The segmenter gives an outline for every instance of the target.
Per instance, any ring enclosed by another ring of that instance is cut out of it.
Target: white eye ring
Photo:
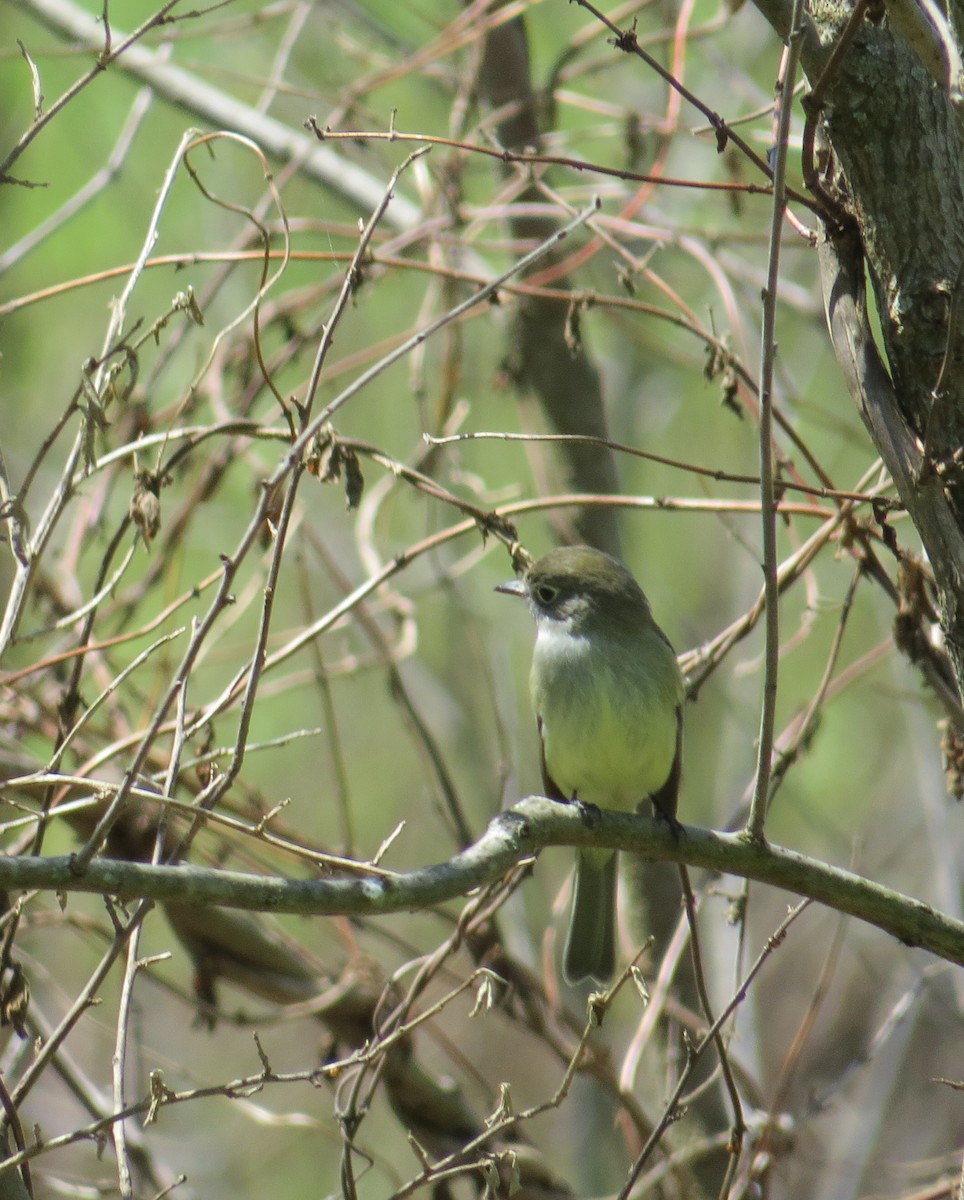
[[[543,583],[536,586],[533,593],[536,600],[541,604],[548,606],[557,598],[560,589],[548,584]]]

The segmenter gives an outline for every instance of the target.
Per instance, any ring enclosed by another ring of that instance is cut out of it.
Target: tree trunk
[[[949,85],[946,55],[933,27],[920,14],[889,5],[879,19],[859,18],[848,46],[833,64],[829,58],[852,16],[853,6],[836,1],[817,6],[802,35],[801,63],[823,102],[816,116],[828,153],[820,168],[822,183],[854,221],[850,232],[828,227],[829,246],[820,257],[833,341],[852,394],[922,540],[933,569],[941,606],[941,619],[960,692],[964,672],[964,336],[964,111]],[[861,248],[876,301],[887,368],[882,371],[862,302]],[[778,0],[758,0],[759,8],[784,39],[789,35],[790,5]]]

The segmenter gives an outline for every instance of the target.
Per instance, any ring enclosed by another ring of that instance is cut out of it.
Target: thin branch
[[[94,18],[68,3],[63,6],[74,19],[82,19],[86,44],[99,52],[94,66],[78,80],[43,113],[38,113],[35,120],[0,163],[0,181],[9,181],[9,170],[36,138],[82,90],[103,73],[111,58],[128,50],[138,52],[134,43],[154,28],[165,23],[171,10],[176,7],[180,0],[167,0],[156,13],[151,16],[131,35],[121,35],[122,45],[112,52],[109,32],[106,39]],[[36,4],[29,0],[24,6],[43,19],[43,0]],[[60,7],[58,0],[54,0],[54,7]]]
[[[765,160],[712,109],[677,79],[656,59],[640,46],[634,28],[622,30],[588,0],[574,0],[578,5],[588,11],[614,34],[613,44],[618,50],[635,55],[641,59],[692,106],[698,110],[712,126],[716,134],[718,151],[722,153],[731,141],[751,163],[767,178],[775,181],[775,172]],[[785,180],[781,187],[783,194],[810,208],[814,207],[813,201],[805,195],[786,189]]]
[[[789,927],[807,906],[808,901],[803,901],[792,909],[765,946],[726,1007],[691,1054],[686,1068],[681,1074],[662,1116],[633,1165],[622,1188],[618,1194],[618,1200],[627,1200],[643,1167],[668,1127],[679,1115],[678,1105],[693,1067],[699,1056],[718,1034],[735,1009],[742,1001],[749,987],[775,949],[782,943]],[[733,1168],[731,1164],[727,1171],[727,1179],[732,1176]]]
[[[377,202],[383,190],[382,182],[342,156],[316,144],[312,139],[203,81],[199,76],[165,61],[161,55],[131,43],[133,38],[115,28],[112,36],[122,45],[112,53],[110,66],[151,87],[158,96],[210,126],[242,134],[258,144],[270,157],[295,164],[302,175],[345,198],[350,203],[369,211]],[[21,7],[64,38],[70,39],[100,51],[104,34],[96,19],[69,0],[21,0]],[[409,228],[420,222],[419,209],[404,197],[398,197],[387,219],[398,230]],[[133,36],[140,36],[179,1],[173,0]],[[106,65],[99,62],[83,83],[102,73]],[[44,117],[49,122],[52,109]]]
[[[438,145],[495,159],[505,164],[529,167],[536,166],[556,166],[631,182],[715,192],[763,195],[772,195],[772,188],[768,185],[676,178],[660,174],[644,173],[571,157],[537,152],[523,152],[471,143],[456,139],[422,133],[402,133],[393,128],[389,130],[335,131],[320,127],[312,116],[306,123],[306,127],[312,130],[320,141],[346,141],[353,143],[369,141],[412,142],[427,146]]]
[[[755,787],[745,834],[753,840],[762,841],[768,803],[779,663],[779,594],[772,433],[772,394],[776,344],[776,307],[779,284],[781,236],[787,200],[786,171],[792,105],[791,101],[802,36],[803,0],[794,0],[791,34],[787,45],[780,89],[779,119],[774,159],[773,178],[774,193],[771,217],[769,258],[763,310],[759,396],[760,481],[765,609],[765,668],[758,740],[758,756]]]

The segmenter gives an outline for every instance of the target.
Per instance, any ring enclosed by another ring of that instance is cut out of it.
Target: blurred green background
[[[179,167],[149,255],[179,258],[144,270],[128,305],[126,331],[169,319],[139,350],[137,380],[96,435],[97,468],[79,473],[43,561],[59,592],[36,586],[2,666],[6,676],[74,648],[80,625],[61,610],[86,604],[131,501],[137,432],[170,436],[139,453],[138,466],[165,463],[187,426],[224,427],[180,460],[161,490],[162,528],[150,549],[140,544],[98,614],[95,641],[146,631],[88,663],[80,689],[88,704],[150,641],[207,613],[220,556],[234,554],[265,480],[286,457],[285,422],[256,365],[249,312],[260,282],[259,239],[245,212],[257,208],[278,252],[283,228],[252,149],[224,139],[192,150],[189,161],[218,205]],[[277,825],[310,845],[367,859],[404,822],[382,865],[399,870],[446,859],[457,849],[437,773],[401,702],[389,661],[441,757],[471,831],[541,783],[526,684],[532,631],[526,613],[492,591],[512,570],[504,547],[471,531],[419,556],[368,600],[382,650],[354,613],[263,676],[234,803],[250,816],[286,803]],[[706,345],[645,305],[713,330],[756,378],[770,198],[657,185],[624,217],[636,183],[558,166],[538,173],[559,224],[596,194],[608,242],[574,272],[572,286],[596,300],[581,312],[581,335],[603,382],[611,438],[671,461],[618,457],[622,495],[666,498],[666,506],[622,512],[623,551],[678,652],[698,650],[752,607],[763,584],[756,486],[759,428],[743,392],[738,415],[705,375]],[[35,526],[60,478],[80,422],[76,410],[39,461],[46,439],[79,395],[85,362],[101,355],[112,305],[144,244],[160,188],[183,134],[203,118],[156,97],[144,106],[114,173],[76,214],[44,229],[104,169],[138,102],[138,85],[113,64],[64,106],[9,169],[20,185],[2,189],[2,448],[12,492],[37,465],[25,507]],[[468,86],[481,52],[482,7],[238,2],[172,15],[140,44],[245,106],[299,132],[309,114],[341,131],[404,131],[492,146],[492,121]],[[956,907],[954,834],[948,832],[935,706],[889,643],[893,603],[867,581],[859,585],[817,731],[779,790],[767,828],[772,840],[882,880],[939,907]],[[492,439],[427,447],[423,434],[545,431],[544,417],[511,384],[513,295],[508,289],[381,374],[338,412],[333,425],[483,509],[565,491],[555,447]],[[901,996],[920,987],[926,962],[871,930],[853,927],[784,1102],[800,1142],[777,1173],[779,1195],[858,1195],[869,1165],[944,1152],[955,1120],[911,1113],[919,1094],[899,1095],[900,1057],[851,1069]],[[524,250],[505,223],[516,175],[492,159],[438,144],[401,176],[396,195],[419,215],[412,228],[390,206],[372,249],[408,264],[365,266],[321,376],[315,412],[389,349],[472,293],[466,280],[504,271]],[[636,59],[615,53],[598,23],[574,4],[523,3],[535,89],[545,89],[545,152],[620,167],[694,180],[762,182],[685,102],[667,127],[668,89]],[[338,1191],[340,1142],[331,1089],[302,1083],[167,1109],[143,1136],[172,1173],[185,1170],[197,1195],[327,1195]],[[383,565],[462,517],[363,456],[364,498],[348,512],[343,488],[302,479],[284,558],[267,653],[277,651]],[[216,1034],[191,1026],[190,967],[157,913],[147,918],[143,954],[175,950],[140,990],[128,1096],[145,1094],[149,1071],[160,1066],[169,1087],[199,1087],[259,1072],[250,1029],[257,1026],[276,1072],[308,1069],[317,1058],[318,1030],[227,988]],[[264,355],[279,393],[304,403],[314,355],[368,210],[279,162],[271,163],[290,234],[291,262],[262,299]],[[838,375],[824,330],[813,247],[785,223],[774,402],[837,489],[875,486],[874,454]],[[780,46],[751,5],[733,14],[699,1],[623,7],[618,16],[662,62],[673,62],[691,87],[766,156]],[[753,781],[762,679],[762,626],[727,654],[687,710],[682,820],[721,829],[739,817]],[[470,1020],[471,996],[447,1006],[419,1044],[431,1068],[454,1073],[484,1113],[506,1079],[517,1107],[546,1098],[562,1075],[559,1061],[496,1011]],[[829,953],[837,918],[810,910],[743,1009],[732,1040],[761,1112]],[[856,564],[846,545],[829,543],[782,598],[778,732],[805,711],[825,670]],[[48,110],[94,61],[28,2],[5,5],[0,65],[3,146],[12,148],[33,120],[30,72],[16,39],[37,66]],[[55,1020],[103,950],[104,905],[72,896],[66,924],[38,903],[22,934],[37,1008]],[[600,1192],[620,1185],[626,1165],[613,1145],[611,1102],[581,1080],[575,1100],[527,1127],[562,1174]],[[390,973],[450,931],[450,919],[424,913],[362,924],[283,919],[285,928],[332,973],[359,947]],[[250,658],[273,544],[269,537],[241,563],[234,594],[190,675],[188,710],[201,713]],[[141,732],[187,646],[188,630],[122,683],[112,721],[92,721],[70,769],[103,752],[102,775],[115,782],[126,766],[120,726]],[[726,913],[739,881],[723,881],[703,901],[713,999],[720,1005],[793,898],[754,887],[743,953]],[[501,915],[508,949],[537,972],[554,948],[570,854],[547,852]],[[358,1194],[388,1195],[419,1167],[379,1095],[358,1141],[372,1157]],[[54,752],[52,720],[16,725],[31,704],[50,717],[66,667],[52,666],[17,683],[4,720],[38,767]],[[108,1090],[116,979],[71,1042],[80,1066]],[[196,860],[297,875],[307,868],[248,840],[205,838]],[[326,145],[382,189],[413,145],[358,138]],[[71,1091],[51,1077],[35,1114],[49,1137],[88,1119]],[[879,1100],[873,1139],[848,1158],[840,1115],[815,1096],[859,1113],[864,1086]],[[778,521],[782,561],[832,512],[832,501],[784,493],[814,511]],[[84,1145],[48,1160],[51,1173],[78,1183],[111,1176]],[[619,1060],[641,1014],[637,997],[624,993],[601,1035]],[[536,556],[561,536],[553,507],[518,518],[520,541]],[[233,702],[186,749],[186,757],[234,744],[239,721]],[[666,1063],[654,1049],[640,1090],[655,1112],[664,1096]],[[128,33],[157,8],[129,0],[109,14]],[[941,1033],[925,1042],[946,1077],[961,1072]],[[782,431],[777,450],[810,485],[820,482]],[[169,307],[189,286],[203,305],[203,327]],[[55,822],[44,849],[67,850],[73,838]],[[275,436],[248,436],[228,424],[241,415]],[[5,802],[11,846],[23,810]],[[911,526],[893,518],[902,544],[918,546]],[[146,626],[178,597],[188,598],[149,633]],[[243,248],[256,253],[226,270],[223,259]],[[5,593],[16,567],[8,555],[0,566]],[[796,120],[789,174],[799,184]]]

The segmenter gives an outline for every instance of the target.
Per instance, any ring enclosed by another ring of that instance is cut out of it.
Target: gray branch
[[[110,894],[126,901],[139,898],[264,911],[319,915],[375,915],[418,910],[458,897],[501,877],[513,866],[549,845],[604,846],[630,851],[654,861],[671,861],[753,879],[809,898],[882,929],[909,946],[917,946],[951,962],[964,965],[964,924],[924,903],[851,873],[777,846],[752,844],[738,834],[723,834],[685,825],[678,841],[664,823],[630,815],[605,812],[588,824],[576,806],[567,806],[539,797],[530,797],[495,818],[475,843],[449,861],[392,876],[312,880],[291,880],[181,865],[155,866],[97,858],[79,872],[71,856],[0,858],[0,888],[23,888]]]

